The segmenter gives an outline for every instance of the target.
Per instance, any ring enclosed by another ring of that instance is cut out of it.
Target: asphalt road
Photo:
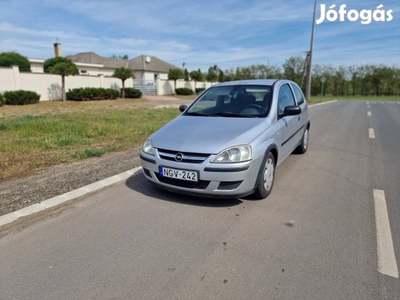
[[[271,195],[261,202],[245,199],[227,200],[201,199],[173,194],[155,189],[139,173],[124,182],[50,212],[17,223],[0,241],[0,299],[400,299],[400,280],[398,276],[400,251],[400,103],[335,102],[310,108],[311,124],[309,151],[304,155],[292,155],[277,169],[275,185]]]

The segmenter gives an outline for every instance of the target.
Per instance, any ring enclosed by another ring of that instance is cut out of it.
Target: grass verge
[[[135,148],[140,146],[147,137],[167,122],[179,114],[177,108],[166,108],[156,109],[146,106],[146,101],[118,100],[80,103],[51,101],[27,106],[7,106],[0,109],[1,118],[0,123],[0,181],[13,178],[24,176],[53,165],[70,162],[91,157],[98,157],[110,152]]]

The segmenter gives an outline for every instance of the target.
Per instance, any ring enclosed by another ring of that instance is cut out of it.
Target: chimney
[[[52,44],[54,45],[54,49],[55,57],[59,57],[62,56],[61,45],[61,44],[57,42],[57,43]]]

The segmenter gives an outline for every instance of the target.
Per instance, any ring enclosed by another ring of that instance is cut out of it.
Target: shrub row
[[[204,91],[205,91],[205,88],[196,88],[196,95],[198,95]]]
[[[66,94],[66,100],[79,101],[104,100],[108,100],[117,99],[120,95],[119,91],[109,88],[108,89],[102,88],[96,88],[87,87],[83,88],[70,89]]]
[[[177,88],[176,90],[176,94],[179,95],[191,95],[193,94],[193,90],[188,88]]]
[[[125,88],[125,98],[141,98],[142,96],[142,92],[140,90],[133,88]]]
[[[38,103],[40,99],[40,95],[33,91],[21,90],[17,90],[15,91],[8,91],[4,92],[2,96],[0,96],[0,106],[4,104],[13,105],[18,105],[33,104]]]

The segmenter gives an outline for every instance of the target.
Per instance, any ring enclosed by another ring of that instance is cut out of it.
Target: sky
[[[155,56],[178,67],[184,66],[190,71],[200,69],[204,71],[214,64],[225,70],[257,64],[280,66],[290,57],[305,57],[311,46],[314,0],[195,0],[25,0],[0,0],[0,52],[15,51],[29,58],[46,59],[54,56],[53,42],[61,43],[63,56],[86,52],[92,52],[105,57],[127,55],[132,58],[142,55]],[[326,1],[316,0],[316,20],[320,20],[322,14],[326,19],[315,25],[312,63],[322,65],[342,66],[373,64],[400,67],[400,0],[358,0]],[[345,5],[346,12],[339,14],[340,7]],[[366,21],[370,20],[369,24],[362,24],[362,16]]]

